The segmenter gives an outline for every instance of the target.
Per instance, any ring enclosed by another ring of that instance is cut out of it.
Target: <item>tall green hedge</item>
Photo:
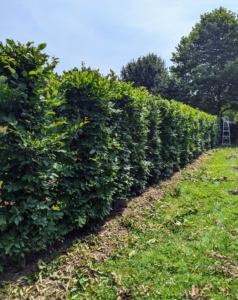
[[[233,143],[237,143],[238,139],[238,124],[237,122],[235,123],[230,123],[230,132],[231,142]]]
[[[113,72],[106,77],[101,76],[98,71],[90,70],[83,67],[79,70],[76,68],[59,76],[52,72],[57,60],[48,63],[48,55],[42,53],[44,43],[35,48],[31,43],[24,45],[8,40],[6,46],[0,45],[0,73],[7,81],[0,86],[0,126],[5,127],[0,136],[0,180],[1,184],[0,197],[0,266],[4,265],[4,258],[10,256],[17,260],[24,257],[31,251],[37,251],[45,248],[56,240],[62,240],[65,234],[73,229],[82,227],[90,221],[102,218],[110,212],[112,202],[143,192],[146,185],[157,182],[185,165],[204,151],[216,145],[218,140],[217,118],[177,102],[164,100],[151,95],[144,89],[135,89],[129,84],[119,81]]]

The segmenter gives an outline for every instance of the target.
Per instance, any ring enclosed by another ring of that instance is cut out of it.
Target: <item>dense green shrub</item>
[[[121,112],[120,113],[121,122],[120,127],[116,129],[119,136],[118,143],[124,146],[123,153],[126,149],[129,155],[129,162],[128,166],[121,166],[121,173],[128,167],[129,172],[129,176],[132,181],[130,185],[130,194],[134,195],[142,192],[145,188],[149,174],[149,166],[150,164],[146,156],[147,144],[148,124],[147,117],[148,113],[147,106],[148,93],[142,89],[132,89],[131,86],[124,83],[120,83],[121,93],[121,98],[117,99],[115,106],[120,105]],[[119,126],[113,124],[114,128]]]
[[[32,43],[21,45],[8,40],[6,46],[0,45],[0,76],[4,76],[0,84],[0,126],[5,128],[0,134],[0,179],[2,183],[0,193],[0,258],[10,255],[18,260],[31,251],[43,249],[54,241],[62,239],[67,232],[85,225],[90,220],[96,220],[108,214],[111,208],[112,202],[143,192],[147,184],[157,182],[163,177],[171,175],[174,171],[185,165],[204,151],[216,145],[218,133],[216,118],[177,102],[164,100],[151,95],[144,89],[135,89],[129,84],[119,81],[113,72],[106,77],[102,77],[98,71],[87,69],[83,66],[80,70],[76,68],[59,76],[52,72],[57,61],[48,62],[48,56],[42,53],[45,43],[33,48]]]
[[[62,216],[62,212],[53,209],[54,203],[54,196],[51,192],[50,185],[51,181],[55,181],[54,164],[55,156],[54,149],[59,147],[58,143],[54,136],[49,136],[45,129],[51,126],[51,119],[47,116],[48,108],[45,96],[47,79],[51,74],[56,62],[48,63],[48,55],[40,53],[46,45],[42,44],[34,48],[30,42],[26,46],[7,40],[7,46],[0,45],[0,75],[4,75],[6,82],[1,85],[0,114],[0,126],[7,127],[6,132],[0,134],[0,181],[2,181],[0,207],[0,228],[1,232],[0,247],[0,258],[8,254],[18,259],[31,250],[39,250],[45,247],[48,242],[56,238],[58,233],[56,223]]]
[[[237,143],[238,139],[238,123],[230,123],[230,128],[231,142],[233,143]]]
[[[147,99],[149,95],[148,92],[143,89],[134,89],[131,85],[124,82],[119,82],[113,73],[108,76],[111,86],[110,100],[113,106],[113,114],[108,124],[110,128],[112,140],[113,140],[118,144],[116,160],[117,160],[118,166],[117,176],[115,184],[116,192],[114,196],[115,200],[120,199],[124,199],[129,195],[134,195],[143,191],[146,185],[149,172],[148,163],[146,157],[147,138],[148,128],[146,118],[147,114]]]
[[[111,103],[108,98],[110,89],[110,82],[100,76],[99,71],[88,71],[83,68],[80,72],[77,68],[63,74],[60,90],[65,96],[65,103],[57,108],[57,114],[65,118],[70,127],[72,122],[79,120],[85,124],[73,138],[66,139],[67,150],[72,156],[72,160],[65,164],[64,162],[64,172],[59,175],[58,184],[57,188],[60,193],[61,210],[63,209],[67,222],[74,227],[82,227],[89,219],[93,219],[104,216],[109,213],[115,188],[114,182],[117,174],[118,165],[115,159],[118,146],[111,138],[111,131],[108,125],[113,109]]]

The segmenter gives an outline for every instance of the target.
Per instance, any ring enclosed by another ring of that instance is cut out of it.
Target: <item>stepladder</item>
[[[229,145],[231,144],[230,135],[230,130],[229,117],[224,117],[223,119],[223,123],[222,138],[222,145],[227,146],[225,145]]]

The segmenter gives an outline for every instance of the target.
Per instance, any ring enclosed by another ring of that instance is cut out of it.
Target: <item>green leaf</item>
[[[45,49],[47,45],[46,43],[42,43],[38,45],[38,49],[41,50]]]
[[[13,123],[15,120],[15,118],[13,114],[11,113],[7,116],[2,116],[2,119],[9,123]]]
[[[6,219],[4,217],[0,217],[0,226],[3,225],[7,224],[6,223]]]
[[[11,75],[14,79],[18,80],[19,77],[17,73],[15,72],[16,73],[12,73]]]
[[[16,217],[14,222],[15,222],[16,225],[19,225],[19,221],[18,217]]]
[[[96,151],[97,150],[93,149],[88,153],[91,154],[92,154],[96,152]]]
[[[9,254],[13,245],[12,243],[8,245],[7,245],[5,249],[5,254]]]
[[[16,74],[16,70],[10,67],[8,67],[8,68],[12,74],[11,74],[12,76],[15,72]]]
[[[34,75],[38,74],[42,72],[42,69],[40,68],[36,69],[38,70],[33,70],[28,73],[30,75]]]
[[[21,74],[25,77],[29,76],[28,75],[27,71],[25,70],[23,70]]]
[[[16,46],[15,45],[14,41],[9,39],[6,39],[7,44],[8,44],[12,47]]]
[[[46,160],[43,160],[43,162],[47,167],[49,164],[50,163]]]

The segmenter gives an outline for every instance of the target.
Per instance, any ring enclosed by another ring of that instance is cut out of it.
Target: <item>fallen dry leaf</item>
[[[220,294],[221,293],[227,295],[229,295],[229,289],[224,287],[219,287]]]
[[[197,300],[201,299],[200,289],[198,285],[194,286],[193,284],[191,291],[189,291],[189,299],[192,300]]]
[[[135,255],[137,253],[135,252],[137,251],[133,250],[129,253],[129,257],[131,257]]]
[[[211,291],[212,289],[212,284],[208,283],[210,284],[205,285],[202,289],[202,292],[207,291]]]

